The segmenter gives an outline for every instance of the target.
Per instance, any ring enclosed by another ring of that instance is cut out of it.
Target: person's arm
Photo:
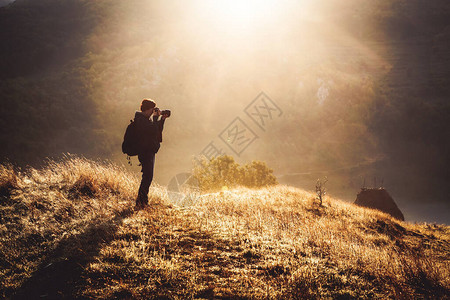
[[[165,119],[163,116],[158,122],[157,120],[158,127],[160,132],[162,133],[164,126]]]
[[[158,132],[158,136],[159,142],[162,142],[162,133],[164,126],[165,118],[161,118],[158,122],[157,120]]]
[[[157,125],[158,137],[159,142],[162,142],[162,132],[164,127],[165,119],[171,115],[162,115],[160,110],[157,110],[155,114],[153,116],[153,124]],[[159,116],[161,116],[161,117],[158,121]]]
[[[158,140],[160,142],[162,142],[162,133],[164,126],[165,118],[166,117],[162,116],[159,121],[158,119],[160,115],[161,114],[155,115],[152,116],[153,124],[156,125],[157,130]]]

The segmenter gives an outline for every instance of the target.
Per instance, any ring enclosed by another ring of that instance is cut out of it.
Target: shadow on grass
[[[121,212],[114,217],[105,221],[97,219],[82,232],[61,241],[56,248],[48,253],[41,264],[29,279],[25,281],[22,285],[10,299],[83,299],[79,290],[85,280],[82,276],[87,265],[98,255],[101,248],[113,240],[117,231],[123,220],[133,214],[133,209],[128,209]]]

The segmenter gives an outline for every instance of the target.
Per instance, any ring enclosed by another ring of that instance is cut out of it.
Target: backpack
[[[139,139],[137,127],[134,120],[130,120],[130,124],[127,127],[124,135],[124,139],[122,145],[122,151],[123,153],[128,155],[129,156],[134,156],[138,155],[139,151]]]

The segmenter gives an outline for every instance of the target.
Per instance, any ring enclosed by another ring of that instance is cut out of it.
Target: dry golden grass
[[[450,227],[442,225],[413,224],[397,221],[382,213],[362,208],[334,199],[326,198],[322,207],[314,203],[315,195],[295,188],[280,186],[258,189],[239,188],[200,196],[193,206],[182,208],[170,204],[163,187],[151,187],[150,207],[140,211],[133,211],[134,198],[139,182],[138,178],[113,165],[70,157],[60,163],[52,162],[41,170],[14,171],[11,166],[1,166],[0,241],[1,297],[11,298],[95,298],[100,299],[121,298],[159,299],[214,298],[253,299],[378,298],[383,299],[448,298],[450,286]]]

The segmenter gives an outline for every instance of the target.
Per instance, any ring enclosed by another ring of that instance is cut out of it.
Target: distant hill
[[[0,100],[2,107],[0,111],[2,130],[0,140],[4,146],[0,151],[0,157],[22,165],[38,163],[44,156],[60,155],[61,151],[88,152],[92,145],[91,134],[94,127],[95,105],[90,99],[85,70],[76,61],[85,55],[84,40],[96,22],[85,2],[76,0],[62,1],[45,0],[39,1],[17,0],[11,5],[0,9],[0,40],[5,41],[0,44]]]
[[[0,0],[0,7],[6,6],[7,5],[15,1],[16,0]]]
[[[99,163],[70,156],[61,162],[49,162],[48,167],[18,172],[8,165],[0,166],[0,281],[1,298],[24,299],[40,297],[56,298],[137,299],[175,298],[292,299],[342,298],[347,299],[401,298],[414,299],[443,299],[449,296],[450,227],[442,225],[412,224],[396,220],[378,211],[363,208],[326,197],[322,207],[318,205],[314,194],[295,188],[284,186],[256,189],[241,188],[209,194],[198,195],[192,206],[180,207],[172,205],[163,187],[153,186],[150,193],[150,207],[141,211],[132,211],[139,180],[115,165]]]
[[[51,0],[34,1],[24,0],[16,0],[13,5],[0,9],[0,38],[8,43],[3,43],[0,47],[0,79],[14,78],[19,76],[24,77],[37,74],[41,77],[49,72],[56,72],[62,69],[69,69],[66,65],[69,61],[84,56],[84,51],[83,41],[95,25],[90,16],[91,12],[81,0],[71,0],[62,2]]]

